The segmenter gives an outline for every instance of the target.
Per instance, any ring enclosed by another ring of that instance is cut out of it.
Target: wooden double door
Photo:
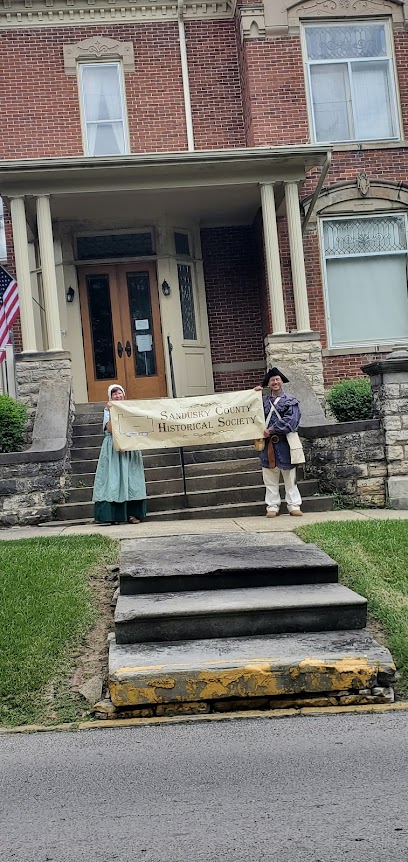
[[[150,264],[135,264],[101,265],[82,267],[78,271],[88,394],[89,402],[106,401],[108,386],[118,382],[125,390],[127,399],[154,398],[167,395],[162,335],[161,331],[159,302],[155,266]]]

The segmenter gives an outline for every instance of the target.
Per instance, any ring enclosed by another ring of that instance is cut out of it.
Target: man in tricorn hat
[[[272,518],[278,515],[281,502],[279,490],[279,481],[281,471],[284,480],[287,506],[290,516],[301,516],[301,497],[296,482],[296,468],[292,466],[290,458],[290,450],[286,435],[290,432],[298,429],[301,416],[299,402],[295,397],[283,392],[282,384],[290,381],[277,367],[272,367],[266,374],[261,386],[254,387],[258,390],[268,387],[270,393],[263,398],[265,417],[268,421],[264,434],[265,440],[265,447],[260,455],[264,482],[266,490],[265,500],[267,511],[267,517]]]

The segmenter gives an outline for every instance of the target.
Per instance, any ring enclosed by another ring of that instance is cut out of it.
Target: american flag
[[[15,320],[19,313],[19,307],[18,288],[16,280],[0,264],[0,364],[4,359],[6,354],[4,349],[9,342],[11,329]]]

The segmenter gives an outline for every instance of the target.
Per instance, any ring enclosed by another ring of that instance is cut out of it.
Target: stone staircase
[[[184,447],[186,494],[184,490],[179,449],[143,453],[148,498],[147,507],[149,521],[261,515],[265,513],[264,490],[258,456],[251,442],[218,446]],[[87,521],[93,518],[92,492],[96,467],[102,440],[102,418],[104,404],[78,404],[76,408],[76,416],[73,430],[72,467],[71,487],[67,491],[66,501],[56,507],[56,519],[64,521]],[[317,481],[303,478],[302,468],[298,470],[299,486],[303,501],[303,512],[324,511],[332,509],[334,499],[328,495],[319,495]],[[281,511],[286,512],[286,505],[283,501]]]
[[[332,706],[392,702],[395,667],[390,654],[365,631],[367,600],[339,583],[337,563],[314,546],[301,543],[279,545],[272,534],[226,534],[122,541],[119,578],[120,590],[115,613],[115,635],[111,637],[109,653],[109,700],[97,705],[96,711],[118,717],[229,711],[252,708],[268,709],[292,706]]]

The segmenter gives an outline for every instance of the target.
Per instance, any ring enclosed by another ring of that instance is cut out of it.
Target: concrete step
[[[263,500],[246,503],[241,502],[235,503],[224,503],[214,506],[193,506],[189,508],[180,508],[168,509],[164,508],[167,502],[164,495],[159,498],[149,498],[149,510],[147,520],[151,522],[161,520],[192,520],[206,518],[250,517],[265,514],[265,504]],[[56,519],[64,521],[93,519],[93,503],[64,503],[56,507]],[[302,509],[304,513],[319,511],[331,511],[333,507],[333,496],[320,495],[302,499]],[[151,500],[160,500],[162,508],[151,508]],[[280,513],[284,515],[287,511],[286,503],[282,501]],[[180,503],[184,498],[180,494]],[[174,495],[169,498],[174,501]]]
[[[270,706],[279,705],[279,699],[298,694],[304,697],[310,694],[365,690],[380,686],[391,686],[395,678],[395,666],[389,651],[380,645],[365,631],[348,631],[267,636],[248,638],[193,640],[176,643],[150,643],[121,646],[112,639],[109,650],[109,688],[112,701],[117,707],[188,702],[220,703],[230,701],[229,710],[234,708],[234,699],[261,697],[273,698]]]
[[[348,588],[338,584],[328,583],[233,589],[221,589],[213,592],[200,590],[180,593],[165,593],[133,596],[119,595],[114,617],[116,643],[121,644],[220,638],[252,637],[259,635],[313,631],[333,631],[364,628],[366,624],[367,600]]]
[[[170,593],[198,590],[212,590],[314,583],[336,583],[338,579],[338,564],[314,545],[276,545],[273,534],[219,535],[207,534],[196,536],[159,537],[153,541],[149,539],[122,540],[120,560],[120,595],[135,595],[157,593]]]

